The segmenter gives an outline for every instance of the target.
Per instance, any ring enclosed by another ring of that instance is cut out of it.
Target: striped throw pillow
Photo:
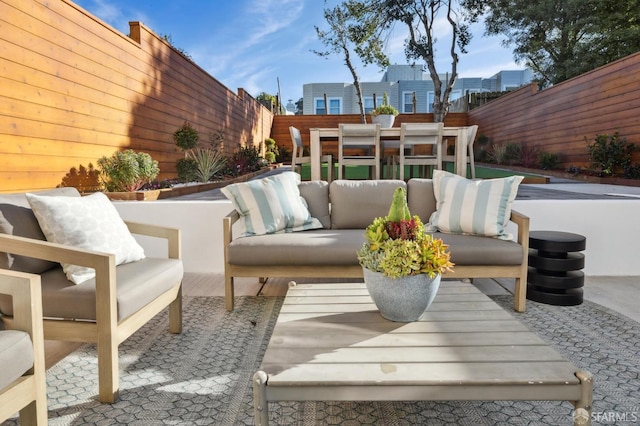
[[[433,176],[433,184],[436,201],[436,211],[431,215],[428,228],[432,231],[438,231],[449,233],[495,237],[500,239],[511,240],[513,236],[505,232],[511,213],[511,206],[516,196],[519,184],[523,180],[523,176],[513,176],[504,178],[483,180],[469,180],[445,171],[435,170]]]
[[[229,185],[221,189],[222,193],[233,203],[234,207],[244,219],[245,230],[242,235],[247,236],[299,231],[322,228],[321,224],[318,219],[314,218],[310,215],[305,199],[301,197],[298,186],[301,180],[299,174],[292,172],[285,172],[280,174],[261,179]]]

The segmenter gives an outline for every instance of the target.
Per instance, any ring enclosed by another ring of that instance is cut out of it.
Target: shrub
[[[492,144],[488,151],[488,157],[489,161],[498,164],[505,164],[506,158],[506,145],[498,144]]]
[[[259,170],[264,164],[264,160],[260,155],[258,148],[254,146],[246,146],[244,147],[240,147],[233,155],[230,161],[230,171],[232,175],[237,176]]]
[[[540,146],[536,145],[531,145],[525,142],[523,142],[520,146],[519,152],[520,156],[519,160],[523,167],[532,168],[539,166],[538,165],[540,154]]]
[[[560,165],[560,161],[559,157],[557,153],[541,152],[539,156],[539,163],[541,168],[545,170],[549,170],[558,169]]]
[[[266,149],[264,158],[266,159],[268,163],[275,163],[278,155],[279,154],[279,150],[275,140],[271,138],[267,138],[266,140],[265,138],[265,145]]]
[[[603,134],[597,135],[594,143],[590,144],[585,136],[592,167],[604,176],[608,176],[623,170],[631,164],[631,155],[636,148],[633,143],[628,143],[625,137],[620,137],[617,131],[613,135]]]
[[[176,169],[179,181],[184,183],[191,182],[195,180],[196,172],[198,166],[195,160],[190,158],[182,158],[177,160],[176,165]]]
[[[192,127],[189,122],[185,121],[182,127],[175,131],[173,137],[175,144],[184,151],[187,151],[196,147],[199,139],[199,135],[196,129]]]
[[[116,151],[110,158],[104,156],[97,161],[98,167],[103,184],[106,190],[111,192],[128,191],[135,191],[141,188],[144,184],[152,181],[159,173],[158,162],[152,159],[150,155],[143,152],[137,153],[132,150]]]
[[[630,179],[640,179],[640,165],[636,164],[637,165],[630,165],[624,168],[624,177]]]
[[[216,174],[225,169],[227,160],[221,152],[208,148],[202,148],[198,147],[187,152],[188,159],[192,160],[195,164],[194,176],[195,180],[203,183],[207,182]]]
[[[508,142],[505,146],[504,163],[511,165],[521,164],[521,144],[514,142]]]

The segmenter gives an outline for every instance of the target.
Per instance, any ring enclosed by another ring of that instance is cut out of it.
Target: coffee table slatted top
[[[515,318],[472,285],[456,281],[443,281],[434,302],[418,322],[398,323],[381,318],[363,283],[302,284],[291,287],[285,299],[260,369],[267,375],[267,400],[345,399],[359,396],[361,400],[394,399],[391,392],[371,392],[378,386],[395,386],[423,391],[415,393],[415,399],[484,399],[482,392],[486,392],[487,399],[549,399],[580,400],[580,380],[575,376],[576,368]],[[341,395],[338,391],[365,386],[367,393]],[[398,398],[411,399],[411,392],[402,392]],[[438,392],[423,392],[431,387]],[[332,389],[326,393],[320,389]]]

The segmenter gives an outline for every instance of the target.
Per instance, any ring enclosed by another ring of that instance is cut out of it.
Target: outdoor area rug
[[[226,313],[223,297],[185,297],[183,333],[178,335],[168,334],[167,313],[159,315],[120,346],[121,391],[119,401],[112,405],[97,403],[97,365],[94,345],[85,344],[47,371],[47,383],[50,425],[253,425],[252,376],[259,366],[282,302],[283,297],[237,297],[235,311]],[[593,424],[640,424],[640,324],[599,305],[586,301],[582,305],[570,307],[551,306],[528,301],[526,314],[513,314],[580,368],[590,371],[595,377]],[[572,406],[569,402],[503,402],[293,402],[269,403],[272,424],[286,425],[573,425]],[[507,311],[512,312],[513,296],[494,296],[495,300]]]

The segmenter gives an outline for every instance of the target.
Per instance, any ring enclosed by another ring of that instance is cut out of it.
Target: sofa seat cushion
[[[139,261],[123,264],[116,267],[117,299],[118,322],[133,314],[181,281],[184,272],[182,261],[178,259],[156,258],[146,258]],[[56,268],[41,274],[43,305],[43,316],[47,318],[67,318],[83,320],[96,320],[95,297],[95,277],[80,284],[75,284],[68,280],[61,268]],[[4,298],[0,298],[0,310],[7,315],[12,315],[11,305]]]
[[[0,368],[0,391],[26,373],[29,369],[33,367],[34,358],[33,353],[33,346],[29,334],[23,331],[13,330],[7,330],[5,331],[0,331],[0,364],[3,368]]]
[[[228,263],[233,265],[252,266],[261,266],[284,265],[290,266],[301,265],[333,266],[358,265],[356,252],[364,242],[364,229],[342,229],[338,231],[333,230],[320,229],[309,231],[285,234],[277,234],[236,238],[228,245]]]
[[[451,253],[451,261],[458,265],[472,266],[479,265],[522,265],[523,253],[522,246],[513,241],[477,236],[443,233],[437,232],[432,235],[437,238],[441,238],[445,244],[449,245],[449,249]]]

